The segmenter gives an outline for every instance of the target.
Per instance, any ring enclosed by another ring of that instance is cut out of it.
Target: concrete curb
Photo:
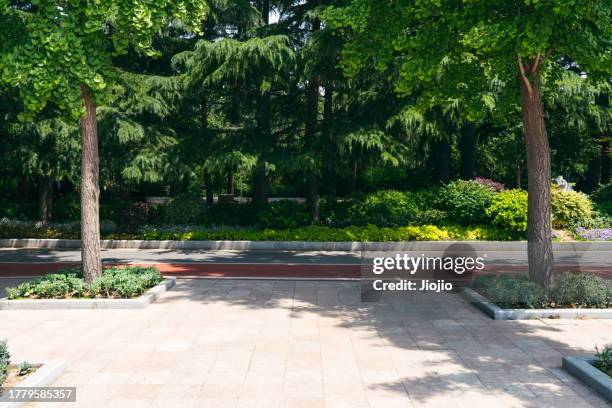
[[[134,299],[32,299],[16,300],[0,299],[0,310],[42,310],[91,309],[143,309],[159,298],[159,296],[175,285],[176,281],[176,277],[166,277],[162,282],[150,289],[139,297]]]
[[[601,395],[605,400],[612,402],[612,378],[593,366],[594,358],[590,356],[565,356],[562,361],[562,367],[571,374]]]
[[[465,250],[466,246],[475,251],[527,251],[527,242],[523,241],[415,241],[393,242],[340,242],[318,241],[180,241],[168,240],[164,241],[148,240],[101,240],[102,249],[174,249],[197,250],[244,250],[281,251],[352,251],[356,252],[364,250],[375,251],[445,251],[450,249]],[[80,240],[60,239],[0,239],[0,248],[66,249],[80,249]],[[552,244],[555,251],[567,251],[582,252],[587,250],[592,251],[612,251],[612,241],[600,242],[556,242]]]
[[[469,288],[465,288],[462,293],[472,304],[494,320],[523,320],[544,318],[561,319],[595,318],[604,319],[612,319],[612,309],[503,309],[480,294]]]
[[[65,360],[51,360],[53,361],[44,362],[34,373],[30,374],[27,378],[15,386],[17,387],[46,387],[52,384],[62,375],[65,370],[66,364]],[[0,402],[0,408],[15,408],[20,407],[28,403],[23,401],[15,401],[13,402]]]

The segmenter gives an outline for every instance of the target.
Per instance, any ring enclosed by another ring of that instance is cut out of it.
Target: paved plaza
[[[180,279],[175,287],[145,310],[0,311],[0,338],[7,338],[15,361],[67,360],[67,369],[54,386],[77,386],[77,403],[61,404],[43,403],[29,406],[52,407],[235,407],[340,408],[459,407],[605,407],[606,403],[559,368],[562,356],[592,353],[593,346],[612,343],[612,320],[537,320],[513,322],[490,320],[456,294],[392,296],[375,303],[361,303],[358,281],[300,281]]]

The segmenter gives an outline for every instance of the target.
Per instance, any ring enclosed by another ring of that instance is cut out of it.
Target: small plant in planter
[[[24,361],[19,365],[18,370],[18,375],[20,376],[24,376],[34,371],[35,370],[35,366],[34,366],[30,363],[26,361]]]
[[[6,340],[2,340],[4,341],[0,341],[0,389],[8,377],[8,372],[10,361],[10,353],[9,353]]]
[[[612,344],[610,344],[605,346],[600,350],[596,345],[595,350],[595,356],[596,360],[593,365],[601,371],[608,375],[608,376],[612,377]]]
[[[36,370],[38,367],[26,361],[22,362],[19,366],[11,365],[10,360],[11,356],[8,350],[7,341],[5,340],[0,341],[0,395],[2,395],[2,390],[3,386],[12,386],[20,382],[23,378]]]

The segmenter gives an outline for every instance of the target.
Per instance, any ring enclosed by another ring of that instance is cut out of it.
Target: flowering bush
[[[576,231],[577,234],[580,238],[588,240],[606,240],[604,241],[612,240],[612,228],[589,229],[581,228],[577,228]]]
[[[474,178],[474,181],[479,184],[484,185],[498,192],[505,190],[505,185],[502,183],[497,182],[483,177],[478,176]]]

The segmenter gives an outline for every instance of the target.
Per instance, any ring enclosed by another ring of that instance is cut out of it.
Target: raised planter
[[[564,357],[562,361],[562,367],[571,374],[587,385],[592,388],[604,398],[608,401],[612,402],[612,378],[592,365],[596,360],[590,356],[572,356],[570,357]]]
[[[166,240],[101,240],[102,249],[180,249],[203,250],[224,250],[309,251],[412,251],[444,251],[456,245],[466,246],[475,251],[527,251],[527,243],[523,241],[414,241],[392,242],[361,242],[299,241],[206,241],[192,240],[188,241]],[[80,249],[81,240],[65,239],[0,239],[0,248],[66,249]],[[553,251],[567,251],[579,253],[586,251],[612,251],[612,241],[598,242],[586,242],[553,242]]]
[[[560,319],[594,318],[607,319],[612,319],[612,309],[540,309],[505,309],[501,308],[491,301],[470,288],[465,288],[462,293],[471,303],[490,317],[495,320],[521,320],[545,318]]]
[[[40,365],[36,370],[15,386],[16,387],[47,387],[54,383],[63,373],[66,365],[64,360],[55,360],[37,364]],[[0,402],[0,408],[14,408],[21,407],[29,401],[12,401],[8,402]],[[6,390],[3,398],[6,398]]]
[[[146,292],[137,298],[129,299],[29,299],[9,300],[6,298],[0,299],[0,310],[31,310],[54,309],[143,309],[159,298],[159,296],[175,285],[176,278],[172,277],[167,277],[163,281]]]

